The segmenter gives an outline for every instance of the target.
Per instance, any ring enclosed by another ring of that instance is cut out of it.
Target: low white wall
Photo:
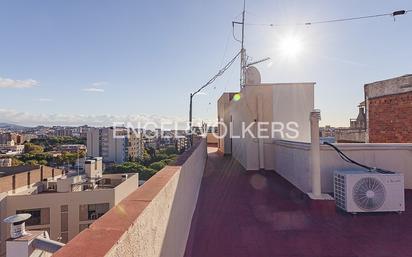
[[[271,151],[273,155],[273,169],[279,174],[290,182],[302,191],[305,192],[311,192],[311,176],[310,153],[310,144],[308,143],[286,141],[280,140],[282,141],[276,141],[271,144]]]
[[[114,196],[114,204],[116,205],[127,196],[136,189],[138,188],[139,178],[139,177],[138,173],[134,174],[127,174],[129,175],[128,179],[124,181],[120,184],[114,188],[115,193]],[[118,174],[119,177],[122,174]]]
[[[405,188],[412,189],[412,144],[375,144],[353,143],[345,144],[334,144],[341,150],[352,159],[360,163],[373,167],[377,167],[398,172],[403,173],[405,178]],[[275,141],[266,147],[271,149],[273,156],[273,169],[303,192],[312,192],[311,173],[310,144],[306,143],[286,141]],[[334,149],[326,145],[321,145],[320,159],[322,187],[322,192],[327,193],[333,192],[333,172],[338,169],[351,168],[360,169],[356,165],[350,164],[341,159]]]
[[[412,189],[412,144],[383,144],[343,143],[341,144],[335,144],[336,146],[352,159],[360,163],[368,166],[381,168],[397,172],[403,173],[405,180],[405,189]],[[320,157],[321,165],[322,189],[323,192],[333,192],[333,173],[335,169],[350,168],[358,168],[357,166],[344,162],[332,148],[325,145],[321,145],[321,153]]]
[[[178,170],[164,185],[159,193],[152,199],[148,205],[133,223],[133,224],[122,237],[105,256],[128,256],[145,257],[149,256],[154,257],[162,256],[169,257],[182,257],[184,254],[189,233],[192,219],[196,204],[207,156],[207,144],[206,139],[202,139],[200,144],[182,166],[176,167]],[[142,189],[149,185],[145,184]]]

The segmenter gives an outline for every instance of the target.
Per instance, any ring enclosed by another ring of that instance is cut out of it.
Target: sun
[[[282,56],[286,57],[287,58],[297,58],[303,51],[304,46],[302,38],[296,35],[288,35],[280,39],[279,44],[279,50]]]

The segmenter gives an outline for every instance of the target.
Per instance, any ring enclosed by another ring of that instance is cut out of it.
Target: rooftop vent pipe
[[[31,216],[31,214],[25,213],[23,214],[18,214],[11,216],[8,217],[3,220],[6,224],[7,223],[11,224],[10,233],[10,237],[14,239],[22,237],[29,234],[25,231],[25,221],[29,219]]]

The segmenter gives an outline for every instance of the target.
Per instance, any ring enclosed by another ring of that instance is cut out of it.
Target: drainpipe
[[[316,109],[310,113],[311,136],[311,151],[312,185],[312,192],[313,196],[321,196],[321,185],[320,162],[320,149],[319,126],[319,120],[321,119],[320,110]]]

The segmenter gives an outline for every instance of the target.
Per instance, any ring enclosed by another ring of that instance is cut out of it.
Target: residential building
[[[23,133],[22,136],[23,140],[22,138],[23,143],[25,142],[29,142],[33,139],[37,138],[38,136],[36,134],[30,133]]]
[[[143,158],[144,150],[144,143],[143,134],[137,131],[129,131],[129,133],[127,137],[128,145],[127,149],[128,151],[128,159],[131,160],[139,160]]]
[[[179,136],[175,138],[175,147],[178,153],[184,152],[184,151],[190,147],[189,144],[189,138],[186,136]]]
[[[6,132],[8,133],[4,133],[0,134],[0,145],[6,145],[10,143],[12,140],[14,143],[15,144],[22,144],[23,142],[23,140],[22,135],[14,132]]]
[[[75,152],[86,151],[87,149],[87,147],[85,145],[81,144],[64,144],[66,145],[61,145],[58,147],[60,151],[71,152]]]
[[[1,220],[12,215],[22,213],[28,213],[32,216],[26,223],[26,229],[47,231],[51,239],[65,243],[92,224],[97,219],[117,204],[125,197],[138,188],[138,174],[102,174],[102,162],[101,158],[85,160],[85,174],[77,174],[77,172],[65,173],[61,170],[43,166],[29,169],[11,169],[7,172],[0,173],[0,207]],[[1,223],[1,247],[0,256],[4,255],[6,238],[8,234],[6,224]]]
[[[128,140],[126,135],[126,131],[122,131],[116,130],[110,127],[111,128],[90,128],[87,135],[87,148],[88,156],[97,157],[102,157],[104,162],[122,163],[128,160],[128,155]]]
[[[403,76],[394,78],[367,84],[364,87],[366,105],[367,135],[367,141],[371,143],[412,143],[412,75],[405,75]]]
[[[2,146],[0,146],[0,154],[13,155],[18,155],[24,153],[24,145],[15,145],[12,143],[13,144]]]
[[[366,141],[366,121],[365,102],[363,102],[358,105],[358,111],[359,109],[358,115],[356,119],[350,119],[350,125],[349,127],[341,128],[336,128],[334,132],[335,132],[335,137],[337,142],[342,143],[365,143]]]
[[[62,137],[66,136],[70,137],[73,136],[73,128],[54,127],[53,136]]]

